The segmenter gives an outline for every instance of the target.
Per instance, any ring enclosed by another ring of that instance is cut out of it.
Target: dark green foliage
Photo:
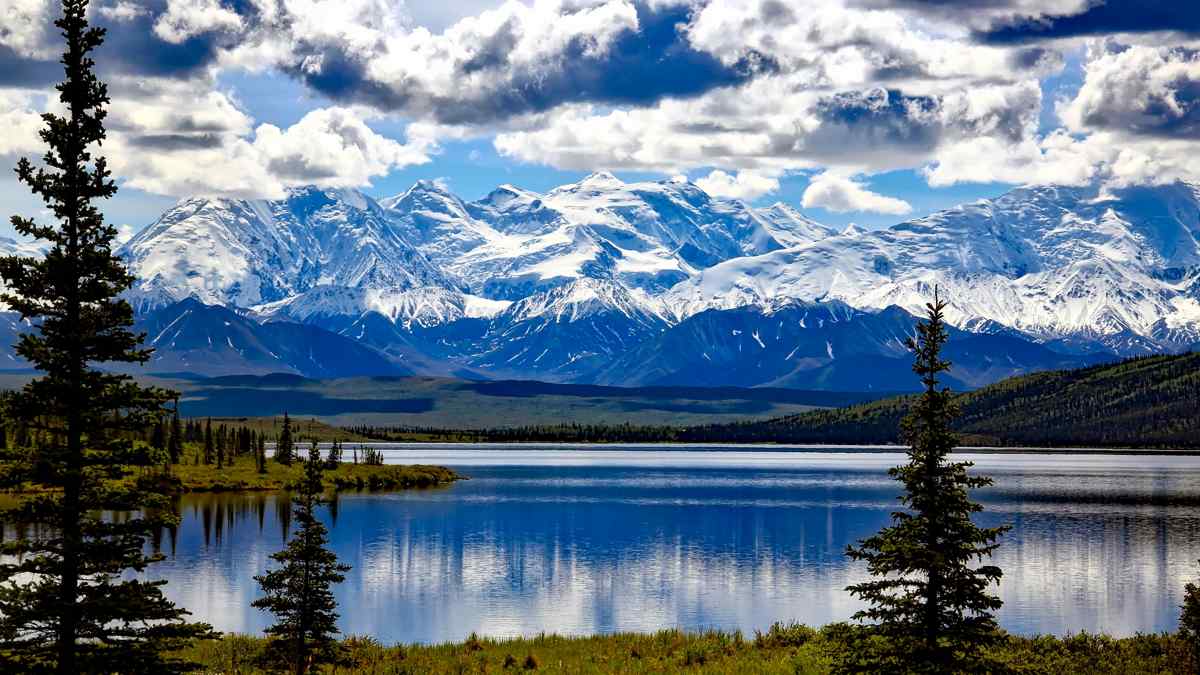
[[[227,451],[228,441],[227,430],[225,426],[221,424],[215,436],[216,457],[218,469],[223,468],[225,464],[225,459]]]
[[[343,452],[341,443],[338,441],[333,441],[330,446],[326,460],[326,468],[331,469],[336,469],[340,464],[342,460],[342,456]]]
[[[154,449],[165,453],[167,448],[167,425],[165,416],[161,416],[155,422],[151,433],[150,446]]]
[[[183,449],[183,431],[178,412],[178,400],[176,398],[172,413],[167,451],[170,463],[173,464],[178,464],[181,460]]]
[[[1046,372],[1011,378],[955,397],[962,412],[953,425],[969,444],[993,446],[1200,448],[1200,353],[1133,358],[1119,363],[1066,371]],[[433,442],[548,442],[577,443],[631,442],[833,444],[900,444],[900,423],[920,397],[913,394],[839,408],[826,409],[767,420],[683,427],[588,424],[531,425],[507,428],[459,429],[407,426],[353,426],[346,430],[375,440]]]
[[[12,446],[14,448],[24,448],[28,447],[30,443],[28,431],[28,423],[19,418],[15,418],[15,425]]]
[[[210,465],[213,463],[215,451],[214,446],[214,441],[211,424],[211,418],[205,422],[203,441],[203,464]]]
[[[43,373],[10,398],[6,412],[33,437],[21,437],[16,448],[0,453],[0,488],[31,486],[40,489],[0,513],[2,522],[21,525],[17,538],[4,541],[0,569],[0,672],[163,673],[189,669],[171,653],[196,637],[211,635],[207,626],[185,622],[186,613],[162,597],[162,583],[126,578],[125,573],[142,571],[161,556],[144,554],[147,538],[177,520],[165,497],[135,484],[113,484],[131,466],[148,466],[154,459],[131,441],[161,417],[168,392],[137,385],[130,377],[94,367],[104,363],[145,363],[150,353],[132,331],[132,308],[118,296],[133,280],[111,248],[116,231],[105,223],[94,202],[116,192],[104,159],[90,153],[104,138],[106,87],[96,78],[90,53],[103,42],[104,31],[88,26],[86,0],[64,0],[57,25],[68,42],[62,61],[67,77],[57,88],[65,115],[43,114],[44,168],[21,159],[17,177],[42,199],[58,224],[44,225],[16,216],[12,224],[19,233],[50,244],[43,260],[12,256],[0,260],[0,274],[8,289],[0,298],[37,329],[21,336],[15,350]],[[114,519],[101,517],[104,509],[139,513],[136,517]]]
[[[287,665],[292,672],[301,675],[318,664],[338,662],[342,657],[342,648],[336,640],[338,616],[331,586],[342,581],[350,566],[339,564],[335,554],[327,548],[326,527],[316,518],[315,509],[323,503],[323,462],[315,442],[304,465],[304,476],[293,498],[294,521],[300,526],[284,550],[271,556],[280,566],[262,576],[256,576],[265,596],[252,603],[254,607],[267,610],[275,615],[277,621],[265,631],[271,639],[268,651],[273,660]]]
[[[436,442],[504,442],[631,443],[670,442],[683,440],[682,435],[688,430],[679,427],[636,425],[627,423],[615,425],[597,424],[564,423],[545,425],[531,425],[503,428],[469,429],[450,429],[430,427],[402,426],[371,426],[365,425],[346,427],[347,431],[376,440],[400,442],[411,441]]]
[[[274,456],[275,461],[289,466],[293,461],[294,451],[294,443],[292,435],[290,419],[285,411],[283,418],[282,427],[276,445]]]
[[[1136,358],[1077,370],[1045,372],[1011,378],[956,397],[962,413],[953,426],[974,444],[1002,446],[1200,448],[1200,353]],[[676,435],[673,440],[700,442],[709,441],[803,443],[899,443],[899,423],[919,398],[911,395],[835,409],[821,410],[764,421],[691,427]]]
[[[358,463],[361,459],[361,463],[368,466],[381,466],[385,463],[382,452],[373,447],[365,446],[360,446],[356,453],[355,463]]]
[[[870,606],[854,617],[869,624],[858,637],[857,649],[848,650],[854,659],[842,662],[843,671],[876,670],[939,673],[978,672],[988,670],[983,651],[1001,638],[993,614],[1001,605],[999,598],[989,592],[989,586],[998,582],[1002,574],[997,566],[981,564],[997,546],[997,540],[1007,528],[979,528],[970,517],[983,509],[969,498],[968,489],[990,485],[990,478],[968,475],[969,462],[946,461],[958,441],[949,424],[959,411],[950,390],[939,388],[939,376],[951,367],[940,355],[947,337],[943,316],[945,303],[936,297],[928,307],[928,320],[918,325],[918,338],[907,343],[915,355],[914,370],[925,388],[903,423],[903,437],[910,443],[909,462],[888,472],[905,487],[900,499],[906,510],[892,513],[892,524],[846,552],[852,560],[865,561],[873,579],[847,588]]]
[[[1194,583],[1186,583],[1185,588],[1184,602],[1181,608],[1179,627],[1179,636],[1188,644],[1194,662],[1200,665],[1200,586]]]
[[[258,474],[267,474],[266,457],[266,445],[265,436],[260,435],[257,440],[256,456],[258,469]]]

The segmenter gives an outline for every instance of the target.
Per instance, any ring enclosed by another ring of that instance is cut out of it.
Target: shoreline
[[[820,454],[830,452],[873,454],[904,453],[909,446],[878,444],[787,444],[765,443],[702,443],[668,442],[643,443],[601,442],[590,443],[574,442],[520,441],[503,442],[499,441],[464,442],[460,441],[393,441],[371,440],[360,443],[367,446],[404,447],[425,447],[496,448],[515,447],[529,450],[536,449],[643,449],[648,450],[664,448],[682,452],[702,452],[716,450],[735,452],[770,451]],[[1007,446],[983,446],[965,445],[955,448],[952,454],[970,454],[1099,455],[1200,456],[1200,448],[1167,448],[1048,446],[1027,447]]]
[[[260,475],[253,466],[238,466],[219,469],[211,465],[175,465],[163,479],[169,482],[169,491],[175,494],[237,492],[287,491],[298,481],[303,470],[302,461],[288,467],[268,459],[268,472]],[[325,470],[324,481],[327,488],[334,491],[355,490],[380,491],[442,487],[464,479],[461,474],[447,467],[419,464],[396,464],[374,465],[343,463],[335,468]]]
[[[229,465],[219,469],[214,465],[171,464],[169,472],[163,473],[156,467],[149,471],[135,466],[123,480],[141,482],[166,495],[175,496],[194,494],[281,492],[290,490],[299,480],[303,471],[302,462],[287,466],[268,460],[268,472],[260,475],[255,466],[245,461]],[[343,463],[337,467],[326,471],[324,478],[326,489],[336,492],[353,490],[360,491],[393,491],[445,487],[469,478],[448,467],[422,464],[395,464],[373,465]],[[39,494],[40,490],[12,489],[0,493],[13,496]]]

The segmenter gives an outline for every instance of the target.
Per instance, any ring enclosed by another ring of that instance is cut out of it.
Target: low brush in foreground
[[[670,630],[647,634],[627,633],[581,637],[545,635],[524,639],[495,640],[473,636],[462,642],[433,645],[406,645],[385,647],[371,639],[352,637],[344,641],[347,661],[335,671],[341,675],[373,675],[529,672],[589,674],[612,673],[688,673],[822,675],[831,672],[830,666],[854,629],[846,624],[834,624],[818,631],[805,626],[776,624],[766,632],[747,639],[740,634],[715,631],[693,633]],[[1185,640],[1173,634],[1142,635],[1118,639],[1100,635],[1081,634],[1064,638],[1004,636],[988,653],[997,662],[1017,673],[1167,674],[1197,672]],[[205,672],[246,674],[275,672],[262,662],[266,639],[231,634],[218,641],[200,642],[183,655],[203,665]]]

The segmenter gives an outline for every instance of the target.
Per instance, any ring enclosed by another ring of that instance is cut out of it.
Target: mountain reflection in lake
[[[776,620],[796,620],[814,625],[847,618],[860,606],[842,589],[864,578],[864,569],[845,560],[845,546],[879,529],[895,506],[896,486],[885,470],[903,459],[900,454],[654,449],[618,450],[499,448],[479,446],[383,446],[390,461],[448,464],[472,478],[449,488],[386,494],[344,493],[324,515],[337,555],[354,568],[337,590],[343,632],[373,635],[386,643],[458,640],[472,632],[493,635],[651,630],[666,627],[760,630]],[[1017,633],[1105,631],[1121,635],[1174,629],[1184,582],[1200,576],[1200,457],[981,455],[970,457],[997,479],[995,487],[977,493],[988,509],[980,522],[1013,524],[995,559],[1003,568],[1001,625]],[[183,524],[160,544],[170,559],[152,568],[152,575],[170,579],[167,595],[222,631],[259,632],[269,619],[248,606],[258,592],[252,576],[262,572],[290,528],[286,496],[268,494],[197,494],[181,500]]]

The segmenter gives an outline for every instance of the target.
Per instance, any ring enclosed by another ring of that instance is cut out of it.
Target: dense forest
[[[1200,447],[1200,352],[1181,355],[1144,357],[1076,370],[1044,372],[1013,378],[957,396],[963,413],[954,426],[970,444],[1003,446]],[[677,436],[688,441],[898,444],[900,421],[915,400],[910,395],[843,408],[817,411],[760,422],[691,427]]]
[[[954,426],[968,444],[995,446],[1074,446],[1170,448],[1200,448],[1200,352],[1180,355],[1144,357],[1076,370],[1044,372],[1012,378],[956,397],[964,412]],[[914,401],[914,396],[901,396],[842,408],[818,410],[769,420],[684,427],[586,424],[542,425],[468,430],[403,426],[382,427],[362,426],[347,428],[357,436],[386,441],[473,442],[647,443],[652,442],[707,443],[865,444],[900,444],[899,423]]]
[[[680,427],[622,424],[615,425],[563,423],[550,425],[530,425],[474,429],[458,429],[412,426],[379,426],[361,425],[344,428],[348,433],[377,441],[400,442],[510,443],[514,442],[547,443],[654,443],[679,441],[686,428]]]

